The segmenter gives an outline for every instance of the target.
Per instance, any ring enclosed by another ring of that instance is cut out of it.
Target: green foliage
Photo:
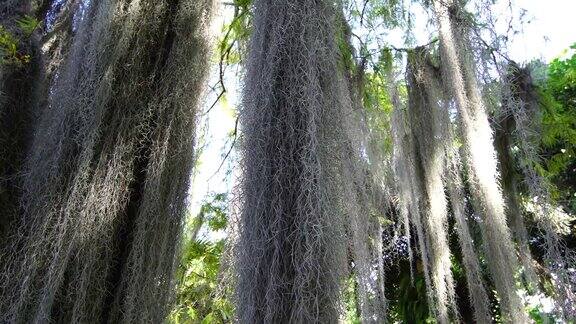
[[[15,20],[15,27],[12,31],[5,26],[0,25],[0,65],[21,65],[30,62],[31,56],[26,50],[23,44],[27,42],[34,32],[38,27],[40,23],[36,18],[27,15]]]
[[[225,26],[222,33],[222,37],[218,42],[218,51],[221,66],[223,64],[231,65],[240,63],[242,57],[242,45],[247,42],[251,32],[251,13],[249,8],[253,0],[233,0],[234,9],[234,16],[231,22]]]
[[[386,22],[386,27],[393,27],[402,26],[406,25],[409,21],[409,13],[405,9],[403,1],[399,0],[376,0],[372,2],[373,10],[370,10],[368,18],[373,20],[379,18]]]
[[[544,313],[540,308],[535,306],[528,309],[528,314],[535,324],[557,323],[556,319],[551,315],[549,314]]]
[[[38,27],[40,25],[40,21],[39,21],[34,17],[28,15],[24,15],[23,17],[16,20],[16,24],[24,36],[24,37],[28,38],[31,37],[34,32]]]
[[[376,25],[383,24],[382,26],[389,28],[409,26],[410,22],[410,14],[405,5],[404,1],[400,0],[377,0],[356,2],[349,0],[344,2],[345,7],[350,7],[350,3],[355,3],[354,9],[350,12],[352,16],[361,20],[363,24],[370,26],[374,29]]]
[[[379,147],[384,154],[388,155],[392,153],[392,146],[391,127],[390,129],[393,106],[388,89],[388,83],[389,77],[394,67],[394,63],[399,58],[398,53],[395,56],[389,48],[384,48],[380,53],[376,62],[371,67],[371,71],[366,72],[364,77],[363,96],[363,104],[366,110],[366,114],[369,128],[372,133],[371,139],[374,143],[370,143],[375,147]]]
[[[206,220],[208,225],[208,228],[213,231],[217,231],[224,230],[227,225],[227,215],[225,211],[225,205],[227,197],[226,194],[216,194],[212,202],[206,203],[202,206],[200,211],[202,218]]]
[[[359,310],[357,306],[357,300],[358,296],[357,291],[357,281],[355,275],[351,275],[346,282],[344,286],[345,287],[344,294],[345,308],[346,310],[345,315],[344,322],[348,324],[360,324],[361,320],[359,314]]]
[[[215,240],[191,238],[184,246],[182,259],[177,272],[177,303],[169,318],[169,322],[174,323],[227,323],[232,321],[233,307],[230,301],[223,296],[218,291],[220,276],[221,261],[226,241],[225,239]],[[203,226],[210,233],[226,229],[228,219],[225,209],[227,198],[225,194],[217,194],[211,202],[206,202],[201,208],[199,215],[195,217],[191,224],[193,228]]]
[[[395,319],[404,323],[436,323],[430,315],[426,297],[427,296],[425,280],[421,273],[416,274],[412,283],[409,273],[407,275],[401,276],[396,290],[397,292],[397,300],[394,300],[391,305],[391,314]]]
[[[537,170],[552,181],[557,188],[552,188],[553,198],[567,206],[576,213],[576,181],[573,175],[576,170],[576,57],[576,44],[571,47],[573,55],[564,59],[556,58],[548,66],[547,74],[548,78],[540,86],[540,95],[543,109],[542,132],[543,164],[536,166]]]
[[[357,72],[356,63],[354,57],[354,48],[350,44],[348,37],[348,29],[349,27],[345,24],[341,24],[337,33],[336,34],[336,40],[338,47],[340,55],[340,60],[338,61],[339,67],[344,73],[348,73],[353,74]]]
[[[390,48],[384,48],[381,52],[379,59],[378,65],[376,67],[376,72],[381,74],[386,75],[390,74],[393,70],[394,66],[394,57]]]
[[[224,247],[224,241],[222,240],[214,243],[206,241],[191,241],[186,245],[183,258],[178,273],[178,277],[179,281],[177,295],[178,304],[170,316],[170,321],[174,323],[224,323],[230,321],[233,310],[231,303],[225,299],[215,294],[218,283],[218,277],[220,266],[220,261]]]
[[[393,107],[386,86],[386,77],[381,73],[374,73],[370,72],[365,74],[365,82],[363,99],[365,108],[367,112],[367,118],[370,131],[375,134],[370,138],[376,142],[371,144],[380,147],[385,154],[391,154],[392,150],[392,144],[391,137],[386,135],[390,134],[390,122]]]
[[[7,64],[21,61],[18,57],[18,41],[14,35],[7,30],[2,26],[0,26],[0,64]]]

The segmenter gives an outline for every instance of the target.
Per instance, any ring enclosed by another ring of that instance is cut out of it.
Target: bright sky
[[[526,17],[530,23],[525,24],[523,30],[513,41],[510,47],[510,57],[521,62],[537,58],[541,58],[548,62],[554,58],[560,56],[563,50],[567,49],[571,45],[576,42],[575,26],[576,10],[576,0],[515,0],[515,5],[521,8],[527,10]]]
[[[213,198],[214,194],[230,192],[233,185],[233,174],[229,174],[235,157],[234,150],[224,163],[224,157],[230,149],[232,139],[229,135],[234,129],[236,117],[236,109],[238,102],[238,79],[229,77],[225,79],[227,94],[212,108],[208,114],[204,114],[200,119],[198,127],[199,131],[197,142],[197,147],[203,147],[200,153],[199,161],[192,177],[192,185],[189,192],[191,198],[190,211],[192,216],[198,215],[202,205]],[[212,32],[217,35],[222,29],[226,20],[230,20],[233,14],[230,6],[221,6],[213,26]],[[213,57],[213,66],[208,83],[209,87],[216,85],[219,78],[219,71],[217,59]],[[202,111],[208,110],[215,101],[219,93],[208,88]],[[219,238],[225,233],[207,233],[203,231],[199,235],[215,239]]]
[[[208,115],[204,116],[200,123],[200,127],[204,127],[203,137],[199,144],[203,144],[205,148],[202,152],[193,179],[193,184],[190,190],[191,200],[191,214],[196,215],[204,201],[213,194],[218,193],[229,192],[232,185],[231,176],[227,175],[234,157],[234,153],[216,174],[216,172],[230,146],[229,135],[234,128],[235,118],[235,110],[238,103],[237,82],[234,78],[226,78],[228,92],[226,98],[213,108]],[[523,32],[511,41],[509,51],[510,57],[515,60],[521,62],[529,61],[535,58],[541,58],[548,61],[562,54],[563,51],[576,41],[575,27],[574,21],[576,17],[576,0],[514,0],[516,6],[527,10],[525,21],[530,21],[523,26]],[[219,32],[223,25],[224,19],[230,19],[232,12],[230,6],[222,6],[219,11],[220,15],[214,24],[214,33]],[[429,40],[426,23],[422,22],[416,25],[417,33],[417,42],[423,44]],[[401,46],[402,35],[391,33],[388,38],[390,43]],[[208,109],[218,94],[210,91],[204,105],[204,110]],[[218,72],[214,68],[209,85],[216,84]],[[499,9],[504,15],[508,12],[505,4]],[[416,12],[417,17],[424,14]],[[503,4],[507,2],[500,0]]]

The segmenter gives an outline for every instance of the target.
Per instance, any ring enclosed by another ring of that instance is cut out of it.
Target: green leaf
[[[27,15],[26,15],[21,18],[16,20],[16,23],[19,29],[23,32],[26,37],[30,37],[38,27],[40,25],[40,21],[39,21],[34,17]]]

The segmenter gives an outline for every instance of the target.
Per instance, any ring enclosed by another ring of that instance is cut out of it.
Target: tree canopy
[[[576,319],[576,54],[576,44],[564,44],[566,50],[553,60],[535,59],[540,53],[517,57],[513,47],[531,22],[531,14],[512,0],[229,0],[8,0],[0,4],[0,323],[37,323],[231,323],[573,323]]]

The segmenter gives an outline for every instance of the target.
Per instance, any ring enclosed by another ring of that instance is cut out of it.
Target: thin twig
[[[365,12],[367,5],[369,1],[370,0],[365,0],[363,6],[361,13],[360,20],[360,25],[363,26]]]
[[[219,85],[221,90],[216,99],[209,108],[202,114],[207,116],[225,94],[227,90],[224,81],[225,72],[227,65],[225,64],[229,59],[232,50],[237,43],[237,39],[234,39],[221,53],[219,63],[219,79],[215,86],[211,88],[215,88]],[[234,18],[230,24],[224,37],[221,44],[225,44],[229,38],[235,23],[246,14],[247,10],[239,11],[239,6],[235,7]]]
[[[211,179],[217,174],[218,174],[234,148],[237,141],[238,133],[239,118],[237,117],[235,121],[235,125],[234,130],[232,134],[233,137],[232,142],[229,149],[223,158],[218,168],[214,173],[209,179]]]

